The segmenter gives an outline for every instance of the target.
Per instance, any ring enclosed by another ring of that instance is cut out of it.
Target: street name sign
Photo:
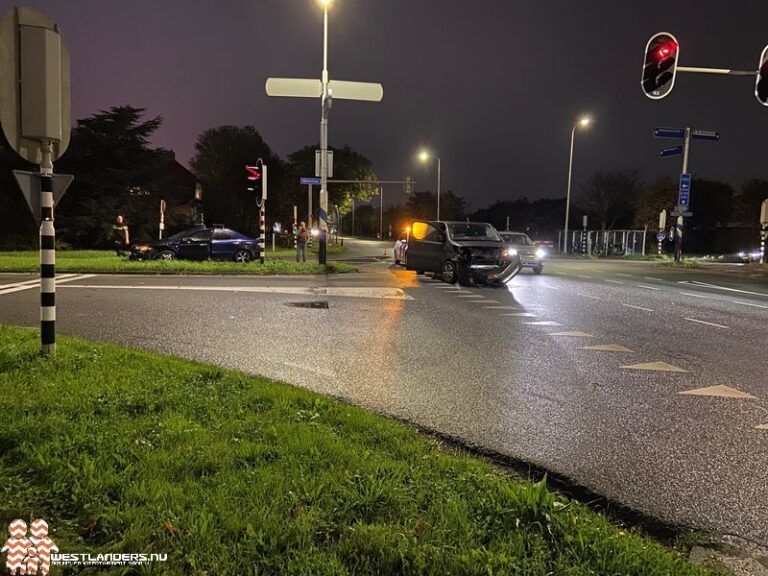
[[[691,217],[693,216],[693,212],[687,211],[680,211],[676,210],[671,213],[672,216],[679,217],[679,216],[686,217]]]
[[[714,141],[720,141],[720,136],[719,132],[714,131],[696,130],[692,130],[691,134],[691,138],[696,139]]]
[[[668,138],[683,139],[685,136],[685,129],[683,128],[656,127],[654,130],[654,136],[658,138]]]
[[[300,180],[300,184],[303,185],[319,185],[321,184],[321,180],[318,176],[318,178],[312,177],[301,177]]]
[[[683,153],[683,144],[675,146],[664,148],[660,150],[660,157],[666,157],[670,156],[679,155]]]

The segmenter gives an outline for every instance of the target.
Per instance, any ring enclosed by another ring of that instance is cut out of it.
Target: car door
[[[193,233],[182,239],[179,248],[179,258],[191,260],[207,260],[210,256],[210,247],[212,234],[213,230],[209,228],[207,229],[202,229]]]
[[[230,229],[222,228],[213,229],[211,244],[211,259],[216,260],[233,260],[235,248],[244,243],[239,234]]]
[[[411,228],[406,259],[407,269],[413,270],[438,272],[441,268],[443,257],[443,245],[445,241],[445,234],[437,228],[436,223],[421,221],[414,221]]]

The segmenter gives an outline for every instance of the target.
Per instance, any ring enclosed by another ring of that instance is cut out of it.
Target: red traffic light
[[[656,54],[659,60],[662,60],[670,57],[675,56],[678,48],[678,44],[674,40],[670,40],[662,45],[656,50]]]
[[[261,179],[260,167],[254,166],[245,165],[245,168],[248,173],[248,179],[253,181]]]

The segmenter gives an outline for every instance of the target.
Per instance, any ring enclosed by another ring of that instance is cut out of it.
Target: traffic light
[[[673,89],[679,54],[679,44],[674,36],[668,33],[656,33],[647,43],[641,83],[642,89],[646,96],[652,99],[662,99]]]
[[[257,192],[256,183],[261,180],[261,165],[251,166],[253,165],[244,165],[247,173],[247,190],[250,192]]]
[[[755,90],[755,95],[758,101],[764,106],[768,106],[768,46],[766,46],[762,52],[760,59]]]

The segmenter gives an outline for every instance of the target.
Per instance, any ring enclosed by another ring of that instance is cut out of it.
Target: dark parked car
[[[520,258],[505,247],[496,229],[488,223],[471,222],[415,221],[412,225],[405,260],[406,268],[420,273],[431,272],[449,283],[458,282],[463,285],[474,284],[500,286],[512,279],[521,269]]]
[[[240,233],[222,226],[215,225],[211,227],[198,227],[175,234],[166,238],[144,243],[134,244],[131,248],[130,259],[135,260],[164,259],[169,260],[177,259],[200,260],[211,260],[247,262],[259,256],[259,245],[257,239],[250,238]]]

